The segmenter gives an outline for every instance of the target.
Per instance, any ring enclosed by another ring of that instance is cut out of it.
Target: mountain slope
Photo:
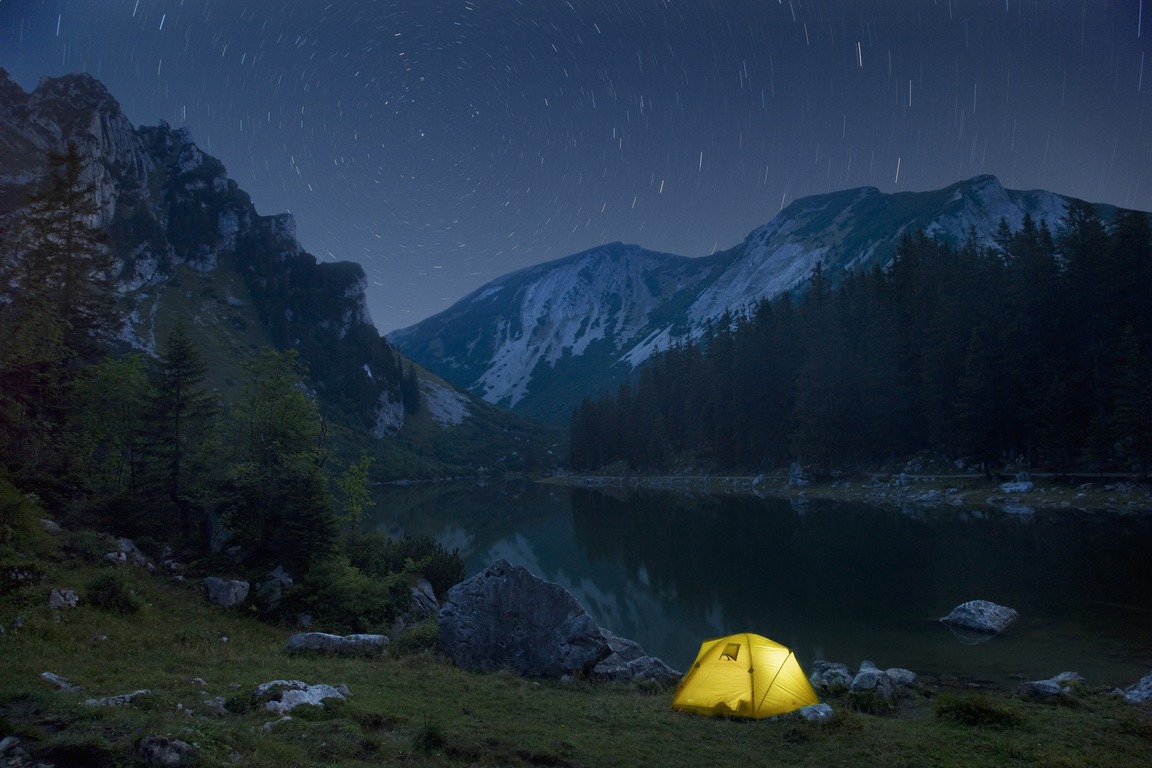
[[[612,387],[655,352],[687,337],[698,337],[724,314],[801,287],[816,264],[821,262],[833,280],[844,271],[888,263],[902,234],[919,229],[956,243],[972,232],[989,241],[1002,219],[1016,229],[1026,214],[1057,229],[1067,199],[1051,192],[1005,190],[993,176],[981,176],[932,192],[885,194],[872,187],[798,199],[733,249],[696,259],[647,251],[637,246],[616,243],[514,273],[492,281],[438,315],[388,336],[403,353],[457,385],[517,412],[554,422],[563,422],[582,397]]]
[[[219,161],[200,150],[186,132],[165,125],[133,128],[106,87],[86,74],[44,79],[28,94],[0,68],[0,225],[19,226],[19,212],[49,173],[49,153],[61,154],[70,142],[81,151],[84,179],[93,183],[99,206],[99,225],[108,231],[115,259],[114,281],[126,316],[118,337],[122,344],[153,354],[179,318],[213,364],[212,382],[227,399],[242,374],[242,363],[264,345],[295,349],[311,372],[310,383],[330,417],[352,430],[379,438],[399,436],[409,419],[429,405],[446,400],[440,393],[445,385],[413,365],[379,334],[369,316],[364,293],[367,283],[363,268],[352,262],[322,263],[299,247],[291,215],[261,216]],[[501,435],[496,412],[471,396],[460,395],[452,417],[433,420],[434,430],[420,429],[422,443],[461,428],[483,412],[486,432]],[[436,449],[437,457],[454,464],[454,458]],[[522,432],[519,419],[506,418]]]

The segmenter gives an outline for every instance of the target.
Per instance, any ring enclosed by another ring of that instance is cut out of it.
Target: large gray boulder
[[[602,629],[571,594],[559,585],[540,579],[525,568],[500,560],[475,576],[451,588],[439,612],[438,645],[461,668],[476,671],[510,669],[523,675],[556,678],[579,673],[594,679],[598,675],[619,681],[649,678],[677,679],[681,676],[656,659],[648,658],[639,646]]]
[[[1000,633],[1018,618],[1018,613],[1013,609],[985,600],[972,600],[959,605],[940,621],[954,628],[977,634],[977,640],[980,635],[990,636]]]

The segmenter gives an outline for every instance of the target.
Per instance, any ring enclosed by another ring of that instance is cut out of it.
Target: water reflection
[[[520,483],[491,485],[461,484],[386,489],[379,496],[374,525],[393,534],[429,535],[464,555],[470,575],[501,557],[568,588],[603,626],[635,640],[676,668],[687,668],[703,638],[742,630],[764,634],[795,649],[805,665],[819,657],[854,665],[867,658],[882,666],[905,666],[923,674],[955,675],[1002,685],[1073,669],[1095,684],[1128,685],[1152,666],[1152,599],[1145,587],[1152,573],[1152,528],[1148,521],[1060,512],[1023,515],[989,509],[899,509],[810,499],[798,509],[792,499],[590,490]],[[977,646],[962,644],[937,619],[960,603],[978,597],[1017,608],[1022,617],[1007,633]]]

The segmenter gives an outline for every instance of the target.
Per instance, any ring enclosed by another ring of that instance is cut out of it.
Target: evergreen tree
[[[16,236],[16,261],[11,282],[15,284],[17,300],[37,305],[64,323],[64,343],[75,354],[88,359],[96,354],[98,343],[115,322],[115,305],[112,284],[113,261],[106,234],[99,226],[100,211],[93,182],[86,179],[83,159],[75,142],[69,142],[65,155],[51,154],[48,185],[30,198]]]
[[[191,512],[190,486],[193,481],[193,455],[199,444],[208,436],[217,408],[216,398],[202,384],[208,370],[198,350],[189,337],[182,323],[178,323],[170,333],[153,379],[154,392],[149,413],[150,450],[159,463],[158,475],[164,498],[178,509],[182,533],[186,537],[190,534]]]

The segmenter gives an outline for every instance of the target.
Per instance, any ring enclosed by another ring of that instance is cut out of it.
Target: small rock
[[[62,532],[61,526],[54,521],[47,519],[40,519],[39,523],[43,531],[52,534],[58,534]]]
[[[897,688],[908,688],[916,685],[918,679],[915,673],[907,669],[894,667],[885,670],[885,673]]]
[[[1030,481],[1019,481],[1015,482],[1007,482],[1000,485],[999,488],[1002,493],[1011,494],[1030,493],[1034,488],[1034,484]]]
[[[797,714],[809,722],[826,722],[830,721],[834,718],[835,713],[832,707],[825,703],[819,703],[817,704],[809,705],[797,710]]]
[[[66,679],[60,676],[50,672],[43,672],[40,677],[54,684],[61,690],[77,693],[81,691],[80,687],[74,685]]]
[[[96,699],[92,698],[85,700],[83,703],[88,706],[124,706],[132,703],[142,696],[150,695],[150,690],[139,690],[124,694]]]
[[[147,766],[155,766],[159,768],[178,768],[199,762],[199,753],[193,746],[185,742],[162,736],[152,736],[142,740],[138,748],[138,754],[142,762]]]
[[[1069,696],[1085,684],[1085,679],[1075,672],[1064,672],[1049,679],[1024,683],[1016,689],[1016,693],[1042,699],[1052,699],[1064,696]]]
[[[388,646],[389,640],[387,636],[378,634],[356,634],[344,636],[317,632],[293,634],[288,640],[286,650],[290,652],[295,651],[312,651],[345,655],[379,655]]]
[[[69,589],[57,590],[55,589],[51,591],[49,601],[49,607],[56,610],[67,608],[75,608],[78,603],[78,598],[77,593],[73,590]]]

